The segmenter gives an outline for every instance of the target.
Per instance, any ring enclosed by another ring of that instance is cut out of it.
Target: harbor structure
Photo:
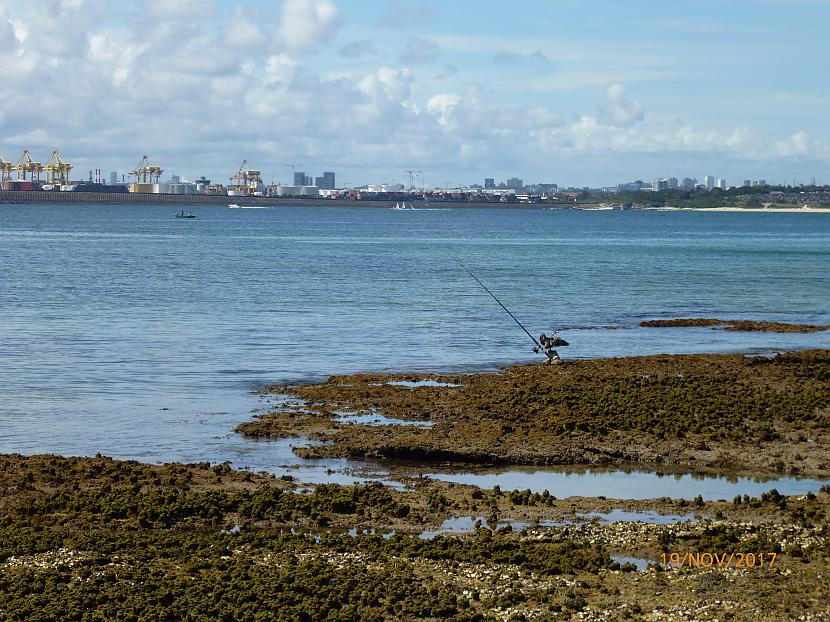
[[[248,163],[247,160],[243,160],[236,174],[230,178],[230,183],[227,192],[228,196],[264,196],[266,189],[261,177],[261,170],[245,169]]]

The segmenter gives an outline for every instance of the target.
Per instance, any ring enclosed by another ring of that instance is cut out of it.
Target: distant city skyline
[[[131,0],[117,6],[102,0],[30,2],[7,0],[0,5],[0,51],[6,96],[0,103],[0,155],[14,161],[25,147],[43,159],[55,148],[79,170],[130,171],[146,153],[164,169],[191,180],[203,175],[226,184],[244,158],[270,181],[292,184],[295,169],[314,177],[336,170],[339,185],[409,183],[408,170],[422,170],[421,181],[431,187],[483,184],[486,178],[601,188],[640,178],[702,176],[736,180],[764,178],[773,183],[830,182],[830,123],[826,115],[825,61],[830,48],[823,31],[830,18],[830,3],[804,0],[692,1],[679,6],[674,3],[546,0],[520,0],[508,10],[494,0],[449,3],[434,1],[368,3],[355,0],[267,0],[253,4],[232,0]]]

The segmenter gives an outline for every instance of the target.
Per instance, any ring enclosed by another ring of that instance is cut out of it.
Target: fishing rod
[[[456,261],[460,267],[466,271],[501,307],[506,312],[510,315],[510,316],[532,340],[534,344],[534,352],[539,353],[543,348],[539,342],[515,316],[493,293],[487,286],[483,284],[479,278],[470,270],[455,256],[451,255],[452,259]]]

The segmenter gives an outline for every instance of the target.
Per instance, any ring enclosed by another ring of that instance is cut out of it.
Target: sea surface
[[[323,379],[332,374],[369,371],[429,372],[495,370],[504,365],[539,360],[528,337],[458,264],[472,270],[535,335],[559,329],[572,346],[559,350],[565,359],[684,352],[772,353],[787,349],[830,346],[830,333],[777,335],[704,329],[642,329],[637,324],[644,319],[697,316],[830,324],[830,214],[715,213],[506,209],[391,210],[374,208],[305,208],[231,209],[217,206],[193,207],[196,220],[176,219],[170,206],[0,205],[0,453],[102,454],[151,462],[192,461],[230,462],[235,466],[296,474],[307,481],[353,481],[383,467],[342,461],[300,462],[290,451],[300,441],[254,442],[233,433],[233,428],[265,405],[253,392],[261,385]]]

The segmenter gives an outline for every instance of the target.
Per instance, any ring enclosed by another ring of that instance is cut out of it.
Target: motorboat
[[[197,217],[189,211],[181,211],[176,213],[175,216],[177,218],[193,219]]]

